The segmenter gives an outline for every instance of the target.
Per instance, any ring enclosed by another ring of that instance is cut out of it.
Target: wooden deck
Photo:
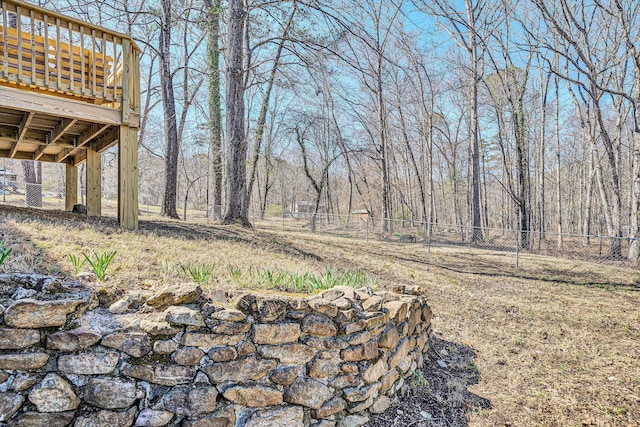
[[[34,160],[67,164],[67,189],[72,190],[77,185],[77,172],[75,168],[82,162],[87,162],[87,183],[94,183],[91,191],[98,192],[98,197],[87,189],[87,210],[90,215],[100,215],[100,153],[119,143],[119,190],[121,194],[119,216],[123,225],[129,228],[137,227],[137,129],[139,125],[140,96],[139,49],[129,37],[16,0],[0,0],[0,157],[27,160]],[[73,192],[68,190],[67,207],[75,203]]]

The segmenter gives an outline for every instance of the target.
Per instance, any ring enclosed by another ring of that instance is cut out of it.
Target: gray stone
[[[37,383],[44,376],[40,375],[35,375],[24,373],[19,373],[15,375],[11,388],[15,391],[20,392],[25,391]]]
[[[246,423],[244,427],[271,427],[276,426],[299,427],[304,427],[304,410],[300,407],[285,406],[282,407],[257,411],[253,413]]]
[[[379,380],[387,371],[387,365],[384,359],[382,358],[377,361],[377,362],[373,364],[364,372],[363,376],[363,380],[368,383],[373,383]]]
[[[349,374],[344,375],[339,375],[332,379],[329,383],[330,386],[336,389],[343,389],[351,387],[357,387],[360,383],[360,379],[357,375]]]
[[[139,322],[140,329],[150,335],[159,336],[165,336],[174,335],[180,332],[181,328],[173,327],[169,322],[161,320],[154,320],[144,319]]]
[[[146,301],[147,304],[153,307],[157,310],[161,310],[171,305],[184,304],[189,304],[198,301],[202,294],[202,290],[201,287],[194,283],[183,283],[185,284],[167,286],[155,294]]]
[[[103,338],[101,344],[104,346],[117,349],[137,358],[144,356],[151,351],[151,348],[149,338],[146,334],[138,333],[114,333]]]
[[[273,382],[284,386],[288,386],[295,380],[298,375],[298,369],[294,366],[280,366],[269,373],[269,379]]]
[[[337,427],[359,427],[365,424],[369,421],[369,417],[361,415],[350,415],[340,420]]]
[[[182,427],[234,427],[236,419],[234,410],[232,406],[224,408],[202,418],[195,420],[184,420]]]
[[[109,374],[114,371],[119,361],[119,354],[114,352],[106,353],[87,353],[76,355],[61,355],[58,359],[58,370],[65,373],[79,375],[90,375]]]
[[[14,350],[27,348],[39,342],[40,340],[40,333],[38,330],[28,329],[20,329],[0,328],[0,350]]]
[[[206,326],[202,314],[190,308],[183,306],[171,306],[165,310],[165,320],[172,325],[178,325],[200,327]]]
[[[322,378],[331,377],[337,375],[340,371],[340,361],[337,352],[325,352],[336,356],[332,357],[324,358],[320,357],[308,363],[308,376],[315,378]]]
[[[58,326],[62,326],[66,323],[67,315],[75,311],[76,307],[85,301],[79,300],[67,300],[41,301],[28,299],[24,299],[16,302],[7,309],[4,315],[4,320],[7,325],[17,328],[42,328]]]
[[[312,310],[318,313],[331,317],[335,317],[338,313],[338,309],[336,305],[330,301],[320,298],[315,298],[317,299],[308,300],[309,305]]]
[[[237,358],[238,352],[235,347],[229,346],[224,347],[215,347],[209,350],[208,355],[210,359],[214,362],[225,362],[233,360]]]
[[[313,358],[316,352],[316,350],[304,344],[285,344],[281,345],[262,345],[258,346],[258,352],[261,356],[266,358],[277,359],[284,364],[302,364],[307,362]]]
[[[254,357],[246,357],[248,358],[222,363],[215,363],[211,366],[202,369],[209,378],[212,383],[217,384],[229,381],[242,382],[259,379],[267,375],[267,373],[276,367],[276,362],[272,360],[268,360],[258,359]]]
[[[49,361],[49,355],[45,353],[26,353],[22,354],[8,354],[0,355],[0,369],[25,371],[37,369],[43,367]]]
[[[254,354],[257,350],[254,344],[249,340],[244,340],[238,344],[237,347],[238,355],[241,356],[245,356],[249,355]]]
[[[393,354],[389,359],[389,369],[392,369],[398,366],[404,358],[406,358],[410,349],[410,344],[408,338],[403,338]]]
[[[56,374],[50,373],[39,383],[32,389],[28,396],[30,402],[34,404],[39,412],[63,412],[76,409],[80,403],[80,399],[75,394],[67,382]]]
[[[235,309],[225,309],[213,313],[210,317],[214,319],[226,322],[241,322],[246,319],[246,315],[239,310]]]
[[[70,412],[54,413],[48,413],[26,412],[21,415],[16,419],[12,420],[10,424],[11,427],[66,427],[72,422],[75,412],[71,410]]]
[[[91,378],[88,383],[85,389],[84,398],[85,402],[91,405],[104,409],[122,409],[131,407],[137,399],[136,387],[134,383],[114,379],[96,378]]]
[[[326,316],[322,315],[314,314],[309,314],[303,319],[302,324],[302,331],[307,334],[314,336],[324,337],[328,337],[336,335],[337,329],[332,320]]]
[[[130,410],[122,412],[115,411],[103,410],[93,413],[85,415],[76,419],[74,427],[129,427],[134,423],[136,412],[136,408],[131,408]]]
[[[320,409],[325,402],[333,396],[333,391],[328,387],[318,381],[308,378],[298,377],[289,387],[286,391],[283,399],[289,403],[308,407],[314,409]]]
[[[257,302],[257,310],[255,314],[259,321],[264,322],[272,322],[277,320],[281,317],[286,313],[287,305],[286,301],[280,299],[272,298],[259,298]]]
[[[376,383],[365,387],[357,388],[348,388],[343,390],[345,400],[352,403],[361,402],[373,397],[373,398],[377,397],[379,391],[381,387],[381,383]]]
[[[344,324],[341,328],[341,332],[346,335],[349,335],[363,330],[368,327],[367,326],[367,321],[363,319],[362,319],[349,323]]]
[[[75,352],[83,350],[94,345],[99,342],[102,337],[100,333],[87,328],[79,328],[74,330],[57,332],[47,336],[47,348],[51,350],[57,350],[67,352]]]
[[[227,322],[209,322],[208,326],[211,332],[215,334],[232,335],[239,335],[244,334],[249,331],[251,327],[251,323]]]
[[[182,338],[182,345],[188,346],[199,347],[208,349],[212,347],[223,346],[236,345],[245,338],[245,334],[239,335],[221,335],[213,334],[191,333],[185,333]]]
[[[322,418],[326,418],[344,411],[346,407],[346,404],[344,400],[338,397],[334,397],[329,400],[323,404],[321,408],[318,409],[313,412],[313,416],[318,419]]]
[[[154,342],[153,351],[158,354],[170,354],[177,350],[178,346],[178,343],[172,340],[159,340]]]
[[[379,347],[386,349],[394,349],[397,345],[399,341],[399,336],[397,328],[393,325],[388,325],[383,332],[379,335],[378,342]]]
[[[205,353],[200,349],[196,347],[184,347],[177,350],[173,353],[172,358],[174,362],[180,365],[187,366],[196,366],[204,356]]]
[[[223,394],[225,398],[239,405],[250,407],[262,407],[280,405],[283,401],[283,394],[279,390],[268,387],[256,385],[258,386],[235,386],[227,389]]]
[[[14,413],[18,411],[22,405],[24,401],[24,397],[22,395],[13,393],[0,393],[0,422],[8,421]]]
[[[369,411],[374,414],[378,414],[382,413],[387,410],[390,406],[392,402],[390,398],[384,395],[379,395],[375,400]]]
[[[170,423],[174,416],[174,413],[167,411],[155,410],[149,409],[145,409],[141,411],[136,420],[135,426],[146,427],[161,427],[166,425]]]
[[[196,418],[202,415],[215,411],[218,393],[215,387],[201,387],[193,388],[186,386],[178,386],[169,391],[153,409],[161,409],[173,412],[179,415],[186,416],[192,418]]]
[[[133,365],[126,363],[121,367],[121,374],[152,383],[167,386],[173,386],[191,383],[195,374],[195,369],[177,365],[163,365],[161,364],[152,366],[146,365]]]
[[[378,346],[375,341],[371,341],[366,343],[350,347],[341,351],[341,356],[340,356],[343,361],[355,361],[370,360],[378,357]]]
[[[258,324],[254,325],[254,338],[253,342],[256,344],[276,344],[291,343],[297,341],[301,334],[300,325],[296,323],[282,323],[278,324]]]

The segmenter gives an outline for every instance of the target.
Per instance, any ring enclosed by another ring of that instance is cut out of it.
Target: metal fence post
[[[428,253],[430,253],[431,245],[431,223],[428,223],[427,226],[427,239]]]
[[[519,268],[519,232],[517,229],[515,232],[515,245],[516,255],[515,259],[516,269]]]

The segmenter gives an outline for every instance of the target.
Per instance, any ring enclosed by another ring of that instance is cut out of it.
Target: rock
[[[261,356],[266,358],[277,359],[284,364],[302,364],[307,362],[313,358],[316,352],[316,350],[304,344],[285,344],[281,345],[262,345],[258,346],[258,352]]]
[[[195,375],[195,369],[177,365],[164,365],[160,364],[152,366],[148,365],[133,365],[126,363],[120,369],[122,374],[137,379],[156,384],[167,386],[173,386],[191,383]]]
[[[45,353],[25,353],[21,354],[6,354],[0,355],[0,369],[25,371],[37,369],[42,367],[49,361],[49,355]]]
[[[93,413],[85,415],[76,419],[74,427],[130,427],[134,422],[137,409],[133,408],[129,410],[122,412],[103,410]]]
[[[391,301],[384,304],[384,306],[388,311],[389,318],[397,323],[399,323],[405,320],[407,316],[408,308],[408,303],[401,301]]]
[[[344,290],[340,287],[335,287],[324,291],[320,293],[320,297],[328,301],[333,301],[338,299],[344,296],[345,294]]]
[[[177,350],[173,353],[172,358],[174,362],[180,365],[187,366],[196,366],[204,356],[205,353],[200,349],[196,347],[184,347]]]
[[[320,298],[315,298],[317,299],[308,300],[309,306],[312,310],[316,312],[330,317],[334,317],[338,314],[338,310],[337,306],[330,301]]]
[[[234,427],[235,423],[235,412],[233,407],[227,407],[202,418],[195,420],[185,420],[182,425],[184,427]]]
[[[398,379],[399,377],[399,372],[394,369],[387,372],[383,377],[382,376],[380,393],[387,393],[393,386]]]
[[[341,371],[347,373],[353,374],[357,374],[359,372],[359,368],[357,364],[355,363],[343,363],[341,367]]]
[[[365,424],[369,421],[369,417],[360,415],[350,415],[340,420],[337,427],[359,427]]]
[[[39,412],[63,412],[76,409],[80,403],[80,399],[75,394],[67,382],[57,375],[50,372],[45,378],[32,389],[28,396],[30,402],[34,404]]]
[[[315,378],[324,378],[337,375],[340,371],[340,361],[337,354],[334,352],[331,353],[336,355],[330,358],[318,358],[308,363],[308,376]]]
[[[236,309],[225,309],[212,313],[210,317],[214,319],[226,322],[241,322],[245,320],[247,316],[241,311]]]
[[[307,334],[314,336],[325,337],[335,336],[337,332],[337,329],[332,320],[325,316],[316,314],[309,314],[303,319],[302,324],[302,331]]]
[[[250,407],[262,407],[280,405],[283,401],[283,395],[279,390],[268,387],[257,385],[259,386],[235,386],[228,389],[222,395],[227,399],[239,405]]]
[[[344,400],[338,397],[334,397],[329,400],[322,405],[322,407],[314,411],[313,414],[314,418],[326,418],[344,411],[346,407],[346,404]]]
[[[362,412],[366,410],[372,406],[374,402],[374,397],[370,397],[364,401],[350,406],[348,410],[351,413],[357,413],[355,414]]]
[[[381,387],[381,383],[377,383],[360,388],[348,388],[343,390],[345,400],[352,403],[357,402],[361,402],[373,397],[373,398],[377,397],[379,391]]]
[[[362,344],[373,339],[373,336],[369,330],[363,330],[365,331],[358,332],[351,335],[342,337],[342,339],[346,342],[351,346],[355,345]]]
[[[369,313],[370,317],[366,318],[367,328],[371,330],[379,326],[381,326],[389,321],[389,318],[387,313],[375,312],[373,313]]]
[[[346,298],[343,297],[332,301],[336,306],[339,310],[347,310],[351,308],[352,304],[350,300]]]
[[[253,413],[246,423],[244,427],[270,427],[277,426],[300,427],[304,427],[304,410],[300,407],[296,407],[287,406],[277,408],[257,411]]]
[[[190,308],[183,306],[171,306],[165,310],[165,320],[172,325],[182,325],[187,326],[202,327],[206,326],[202,314]]]
[[[130,295],[123,296],[125,297],[119,299],[114,302],[108,307],[108,311],[114,314],[122,314],[129,310],[133,304],[133,300]]]
[[[248,293],[243,293],[238,296],[235,304],[238,310],[239,310],[245,314],[250,314],[256,310],[257,310],[257,299],[255,295]]]
[[[367,324],[366,320],[362,319],[357,321],[343,325],[341,328],[341,332],[346,335],[349,335],[354,333],[359,332],[367,328]]]
[[[350,309],[346,310],[340,310],[336,316],[335,321],[342,325],[352,322],[353,322],[357,319],[358,313],[353,309]]]
[[[11,386],[12,389],[17,392],[21,392],[26,390],[30,388],[42,379],[43,375],[33,375],[21,373],[17,373],[13,379],[13,382]]]
[[[362,305],[364,310],[368,312],[376,312],[381,311],[383,302],[383,298],[377,295],[374,295],[363,301]]]
[[[135,426],[146,427],[161,427],[166,425],[170,423],[174,416],[174,413],[167,411],[155,410],[149,409],[145,409],[140,412],[136,420]]]
[[[245,335],[222,335],[212,334],[190,333],[185,333],[182,338],[182,345],[189,346],[199,347],[208,349],[212,347],[223,346],[236,345],[245,338]]]
[[[184,284],[168,286],[158,292],[148,299],[147,299],[146,303],[157,310],[161,310],[172,305],[196,303],[203,293],[201,287],[194,283],[184,283]]]
[[[273,382],[284,386],[288,386],[295,380],[298,375],[298,371],[296,367],[292,366],[280,366],[269,373],[269,379]]]
[[[366,383],[373,383],[379,380],[387,371],[387,365],[384,359],[380,358],[377,362],[371,365],[364,373],[362,377]]]
[[[289,387],[286,391],[284,396],[284,400],[289,403],[308,407],[314,409],[320,409],[325,402],[333,395],[333,391],[328,387],[320,382],[310,378],[306,378],[298,377]]]
[[[329,382],[330,386],[336,389],[343,389],[351,387],[357,387],[361,382],[359,377],[355,375],[351,374],[347,374],[345,375],[339,375],[337,376]]]
[[[254,354],[257,350],[255,346],[252,342],[248,340],[245,340],[240,343],[237,346],[238,355],[241,356],[246,356],[252,354]]]
[[[296,342],[301,335],[300,325],[296,323],[283,323],[279,324],[257,324],[253,326],[254,330],[254,338],[253,342],[256,344],[279,344]]]
[[[93,406],[104,409],[122,409],[131,407],[137,399],[136,388],[134,382],[127,382],[115,379],[95,378],[91,378],[86,386],[84,394],[84,401]]]
[[[258,359],[254,357],[246,357],[248,358],[222,363],[215,363],[211,366],[202,369],[209,378],[212,383],[216,384],[223,383],[228,381],[241,382],[252,380],[256,380],[267,375],[267,373],[276,367],[276,362],[272,360],[268,360]]]
[[[375,399],[373,404],[370,408],[369,411],[374,414],[378,414],[382,413],[387,410],[390,406],[392,402],[390,398],[384,395],[380,395]]]
[[[320,350],[339,350],[347,348],[349,344],[342,340],[334,337],[321,338],[317,337],[309,337],[303,341],[305,344],[315,349]]]
[[[406,358],[410,349],[409,341],[407,338],[403,338],[397,348],[394,354],[390,357],[388,362],[390,370],[398,366],[403,359]]]
[[[6,382],[9,378],[9,375],[7,373],[3,372],[0,371],[0,384],[2,384]]]
[[[371,341],[366,343],[351,347],[341,350],[340,356],[343,361],[354,361],[369,360],[378,357],[378,346],[375,341]]]
[[[287,305],[286,301],[278,299],[266,298],[260,298],[257,302],[257,310],[255,314],[259,321],[264,322],[272,322],[280,318],[286,313]]]
[[[288,302],[289,306],[295,311],[304,311],[308,309],[309,305],[307,301],[303,298],[290,298]]]
[[[182,331],[181,329],[170,325],[168,321],[157,321],[146,319],[142,319],[139,324],[141,330],[150,335],[159,336],[159,335],[163,336],[174,335]]]
[[[166,394],[153,409],[161,409],[173,412],[179,415],[195,418],[214,411],[216,407],[216,401],[218,393],[215,387],[201,387],[193,388],[186,386],[180,386],[174,388]]]
[[[15,412],[16,413],[20,409],[25,399],[22,395],[13,393],[0,393],[0,422],[4,422],[9,420]]]
[[[208,355],[210,359],[214,362],[227,362],[236,359],[238,355],[238,352],[235,347],[229,346],[224,347],[215,347],[209,350]]]
[[[172,340],[159,340],[154,342],[153,351],[158,354],[170,354],[177,350],[178,346],[178,343]]]
[[[380,335],[378,341],[379,347],[387,349],[395,349],[399,341],[399,336],[397,328],[391,324],[386,327],[384,331]]]
[[[73,420],[75,412],[71,411],[72,412],[52,413],[25,412],[16,419],[12,420],[10,427],[67,427]]]
[[[78,300],[64,300],[44,301],[25,299],[16,302],[7,309],[4,315],[4,321],[9,326],[17,328],[42,328],[58,326],[62,326],[66,323],[67,315],[75,311],[76,307],[86,301]]]
[[[119,361],[119,354],[114,352],[107,353],[87,353],[76,355],[61,355],[58,359],[58,370],[65,373],[79,375],[90,375],[109,374],[114,371]]]
[[[138,333],[114,333],[103,338],[101,344],[104,346],[117,349],[124,352],[133,357],[139,358],[145,355],[151,351],[151,348],[149,338],[146,334]]]
[[[210,331],[215,334],[232,335],[237,335],[244,334],[250,330],[252,324],[246,323],[240,323],[228,322],[216,323],[210,322],[209,327]]]
[[[15,350],[27,348],[40,342],[40,333],[38,330],[28,329],[18,329],[0,328],[0,350]]]
[[[102,337],[100,333],[87,328],[80,328],[72,330],[56,332],[47,336],[46,345],[49,350],[57,350],[67,352],[75,352],[83,350],[99,342]]]

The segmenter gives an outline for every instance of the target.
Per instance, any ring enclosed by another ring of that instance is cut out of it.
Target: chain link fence
[[[296,213],[249,210],[249,219],[256,229],[267,229],[291,232],[312,232],[344,237],[401,244],[426,246],[428,250],[440,246],[455,246],[513,253],[516,267],[521,261],[520,254],[534,254],[552,256],[569,259],[577,259],[601,262],[638,265],[628,260],[630,245],[636,239],[598,235],[561,234],[550,232],[538,232],[490,228],[474,229],[469,226],[457,224],[428,223],[410,220],[385,220],[365,214],[340,215],[321,213],[314,215],[310,213]]]
[[[0,179],[0,203],[17,206],[23,206],[39,208],[62,210],[65,206],[64,192],[60,191],[53,191],[44,187],[40,184],[27,183],[23,181],[11,181],[4,183]]]

